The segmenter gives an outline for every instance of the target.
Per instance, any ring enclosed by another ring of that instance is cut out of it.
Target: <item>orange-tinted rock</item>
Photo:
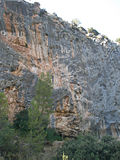
[[[105,134],[109,134],[120,137],[120,114],[119,114],[120,98],[119,94],[120,86],[119,81],[120,73],[119,69],[120,49],[117,45],[112,43],[110,40],[101,38],[86,36],[86,32],[81,31],[77,28],[64,21],[55,15],[49,15],[45,10],[41,9],[39,3],[30,4],[22,0],[21,1],[15,0],[6,0],[4,4],[2,0],[0,4],[0,90],[4,91],[7,97],[10,108],[9,117],[12,121],[14,114],[25,107],[29,107],[32,99],[35,93],[35,87],[38,78],[42,72],[51,72],[54,90],[53,92],[54,102],[54,107],[55,112],[51,116],[51,126],[55,128],[64,135],[69,136],[76,136],[81,131],[86,131],[93,130],[101,136]]]

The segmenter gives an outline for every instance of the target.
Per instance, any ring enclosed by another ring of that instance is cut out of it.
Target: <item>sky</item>
[[[73,20],[71,19],[77,19],[81,22],[81,26],[85,28],[85,29],[93,27],[95,29],[102,34],[105,35],[112,40],[115,40],[120,37],[120,0],[58,0],[25,0],[28,2],[39,2],[42,8],[46,9],[50,14],[55,13],[64,20],[70,22]]]

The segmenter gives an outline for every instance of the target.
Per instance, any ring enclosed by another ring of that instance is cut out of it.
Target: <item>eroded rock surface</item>
[[[10,107],[10,119],[13,119],[15,113],[25,107],[28,107],[34,95],[34,89],[38,78],[41,72],[50,72],[52,76],[54,91],[53,95],[54,99],[54,107],[55,113],[51,117],[51,126],[55,128],[64,135],[69,136],[76,136],[81,131],[93,130],[100,136],[107,134],[119,137],[120,135],[120,46],[112,42],[100,34],[96,36],[92,34],[89,35],[85,30],[76,28],[55,15],[48,14],[45,10],[41,9],[39,3],[30,4],[22,0],[1,0],[0,3],[0,90],[6,93]]]

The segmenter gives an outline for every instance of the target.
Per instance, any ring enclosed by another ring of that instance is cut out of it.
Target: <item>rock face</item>
[[[48,14],[45,10],[41,9],[39,3],[30,4],[22,0],[0,0],[0,91],[4,91],[8,99],[10,113],[9,114],[10,119],[12,120],[15,113],[26,107],[28,107],[34,95],[34,89],[41,72],[50,72],[52,75],[54,90],[53,94],[54,100],[54,107],[55,112],[51,116],[51,126],[55,128],[64,135],[69,136],[76,136],[81,131],[88,131],[90,130],[95,132],[100,136],[107,134],[120,137],[120,46],[112,42],[108,39],[101,35],[88,34],[84,31],[76,27],[71,25],[55,15]]]

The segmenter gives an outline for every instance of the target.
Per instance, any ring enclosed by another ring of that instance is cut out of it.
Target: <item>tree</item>
[[[15,118],[13,122],[13,126],[19,135],[24,136],[26,136],[28,133],[29,132],[28,127],[28,111],[29,110],[25,109],[19,112],[15,115]]]
[[[29,133],[27,137],[31,151],[37,153],[35,152],[40,152],[43,148],[45,140],[46,135],[46,131],[49,121],[49,117],[51,112],[52,106],[52,97],[51,99],[52,93],[52,88],[53,90],[51,78],[50,74],[47,73],[46,75],[43,73],[42,73],[39,80],[38,81],[36,88],[36,94],[31,104],[31,106],[28,110],[28,125]]]
[[[116,42],[120,43],[120,38],[118,38],[117,37]]]
[[[19,154],[21,158],[22,159],[26,159],[24,160],[30,159],[28,160],[32,159],[39,158],[39,154],[43,149],[46,139],[47,141],[48,135],[48,131],[47,127],[49,123],[49,118],[52,108],[52,88],[53,90],[52,83],[51,78],[52,78],[48,72],[46,75],[43,72],[38,80],[35,90],[35,95],[31,103],[31,105],[29,108],[22,111],[16,114],[15,119],[13,125],[18,134]]]
[[[71,22],[72,24],[73,25],[77,27],[82,23],[77,19],[73,19]]]
[[[100,139],[90,134],[86,133],[82,134],[81,134],[76,138],[69,141],[66,141],[60,149],[58,150],[57,155],[54,159],[55,160],[61,160],[63,152],[64,152],[65,155],[68,155],[68,159],[70,160],[74,159],[75,160],[119,160],[120,158],[120,141],[116,141],[118,140],[110,136],[105,136]]]
[[[96,37],[99,33],[99,32],[93,28],[91,27],[92,28],[88,28],[88,33],[93,33]]]
[[[39,154],[43,149],[45,143],[45,139],[47,134],[47,129],[49,122],[49,118],[52,108],[52,91],[53,87],[52,86],[52,82],[50,74],[46,74],[42,73],[38,82],[36,86],[36,92],[35,96],[32,101],[31,105],[28,109],[24,110],[17,114],[16,115],[13,125],[8,121],[8,108],[7,99],[4,94],[5,93],[0,93],[0,155],[1,155],[6,159],[10,160],[19,159],[25,160],[29,159],[30,160],[31,158],[34,159],[39,156]]]

